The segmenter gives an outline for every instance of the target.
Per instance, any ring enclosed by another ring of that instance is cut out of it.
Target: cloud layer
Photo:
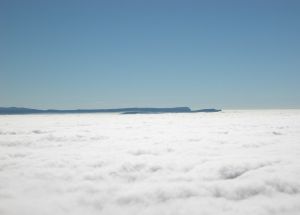
[[[106,114],[0,116],[0,214],[9,215],[98,214],[129,214],[152,214],[178,215],[183,214],[245,214],[300,214],[300,110],[266,110],[264,111],[228,111],[210,114],[203,113],[187,114],[130,115]]]

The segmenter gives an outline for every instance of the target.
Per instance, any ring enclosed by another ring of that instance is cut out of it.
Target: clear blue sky
[[[300,108],[300,0],[238,0],[234,1],[212,0],[201,1],[181,0],[80,0],[0,0],[0,106],[17,106],[41,108],[98,108],[140,106],[189,106],[193,108],[215,107],[220,108]]]

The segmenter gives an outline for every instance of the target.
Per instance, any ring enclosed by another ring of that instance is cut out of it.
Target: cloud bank
[[[300,214],[300,110],[285,110],[265,111],[227,111],[211,114],[201,113],[193,114],[129,115],[105,114],[43,115],[11,116],[0,116],[0,214],[8,215],[71,214],[123,214],[143,214],[147,215],[160,214],[173,215],[188,214],[192,215],[205,214],[252,214]]]

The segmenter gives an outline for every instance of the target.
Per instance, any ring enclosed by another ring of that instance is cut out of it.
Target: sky
[[[106,0],[0,0],[0,106],[9,106],[64,109],[77,108],[155,107],[189,106],[193,108],[255,109],[266,108],[300,108],[300,1],[296,0],[217,0]]]

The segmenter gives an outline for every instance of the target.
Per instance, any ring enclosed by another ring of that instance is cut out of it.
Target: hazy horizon
[[[213,108],[214,109],[220,109],[224,111],[237,110],[247,110],[251,111],[260,110],[298,110],[300,109],[299,107],[291,108],[267,108],[269,107],[263,108],[264,107],[258,108],[229,108],[213,107],[207,106],[209,107],[201,107],[181,106],[153,106],[150,105],[146,106],[125,106],[115,107],[111,107],[97,108],[99,107],[91,108],[88,107],[84,108],[44,108],[25,106],[0,106],[0,108],[24,108],[42,110],[52,110],[50,109],[59,110],[84,110],[103,109],[112,109],[139,108],[170,108],[183,107],[187,107],[191,109],[192,110],[209,109]]]

